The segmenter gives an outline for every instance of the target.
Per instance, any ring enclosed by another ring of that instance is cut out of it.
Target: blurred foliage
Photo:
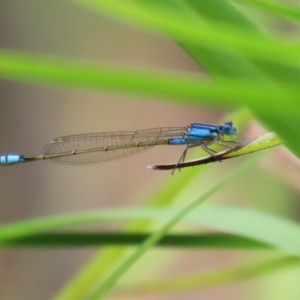
[[[41,84],[112,91],[148,97],[153,95],[169,101],[207,105],[226,108],[239,108],[228,119],[233,119],[240,129],[244,127],[253,119],[251,113],[269,129],[277,133],[287,146],[296,156],[300,157],[300,131],[298,125],[300,106],[298,81],[300,77],[300,50],[298,42],[288,38],[268,35],[258,20],[252,21],[253,9],[257,9],[295,23],[299,22],[299,10],[273,1],[219,0],[202,1],[194,0],[142,0],[122,1],[100,0],[74,0],[75,3],[95,13],[103,14],[112,18],[123,24],[127,24],[173,40],[198,64],[206,70],[207,75],[174,74],[150,70],[138,70],[130,68],[79,62],[73,59],[49,57],[35,54],[28,54],[7,50],[0,50],[0,76],[7,79]],[[78,216],[61,216],[56,219],[42,219],[23,224],[14,224],[3,226],[0,231],[0,240],[5,246],[5,241],[12,242],[17,239],[64,226],[95,222],[105,219],[111,221],[130,216],[131,223],[127,226],[126,233],[154,232],[132,252],[128,253],[127,248],[106,249],[96,256],[55,298],[60,299],[100,299],[110,291],[119,280],[135,263],[142,255],[162,239],[181,219],[194,217],[208,227],[273,246],[273,252],[284,252],[286,256],[282,260],[264,261],[252,267],[242,267],[208,274],[210,286],[255,276],[298,263],[300,254],[299,236],[300,229],[298,224],[274,216],[253,211],[249,209],[242,211],[235,208],[217,208],[209,212],[204,210],[196,210],[197,206],[239,174],[243,170],[254,164],[258,160],[254,158],[236,168],[231,172],[219,178],[204,192],[200,191],[195,199],[186,201],[183,208],[175,212],[166,208],[177,201],[180,196],[188,192],[191,183],[196,181],[207,172],[207,168],[194,168],[177,176],[170,178],[160,190],[150,197],[147,208],[133,212],[124,210],[101,214]],[[168,291],[176,290],[179,285],[182,291],[206,286],[199,278],[190,285],[186,283],[192,279],[177,278],[166,285]],[[159,226],[154,221],[161,213],[165,222]],[[162,291],[158,286],[145,287],[144,292],[148,289]],[[222,241],[217,246],[226,248],[226,241]],[[138,286],[133,286],[131,290],[136,290]],[[54,243],[60,241],[58,236]]]

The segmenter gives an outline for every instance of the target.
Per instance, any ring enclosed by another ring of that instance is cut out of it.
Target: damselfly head
[[[238,134],[238,130],[237,129],[233,123],[232,121],[229,121],[225,123],[221,126],[221,130],[224,135],[234,135]]]

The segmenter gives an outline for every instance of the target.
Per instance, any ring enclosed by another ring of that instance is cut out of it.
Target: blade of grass
[[[282,144],[282,140],[278,138],[273,133],[269,133],[254,139],[250,140],[237,145],[231,148],[215,153],[214,156],[210,155],[208,156],[195,159],[178,163],[159,165],[148,166],[148,168],[155,170],[173,170],[178,169],[180,170],[184,168],[197,166],[210,163],[220,162],[224,160],[235,158],[244,155],[253,153],[259,151],[268,149]]]
[[[222,21],[224,23],[232,25],[230,26],[238,27],[242,30],[246,32],[252,32],[262,36],[262,30],[254,24],[252,19],[244,14],[235,6],[230,4],[233,2],[229,0],[218,1],[220,0],[203,1],[193,0],[182,0],[182,2],[189,6],[198,17],[202,16],[214,22],[218,22]],[[147,0],[134,0],[137,1],[147,2]]]
[[[1,241],[0,247],[63,247],[89,247],[112,246],[130,246],[140,244],[150,237],[150,234],[129,233],[107,232],[92,233],[90,232],[64,232],[34,234],[19,238],[15,238]],[[274,249],[272,246],[250,239],[228,234],[187,234],[170,234],[165,236],[158,242],[156,246],[163,247],[189,248],[206,249],[245,249],[249,250]]]
[[[139,282],[133,285],[121,286],[117,289],[116,294],[120,293],[124,296],[130,294],[148,295],[153,294],[159,294],[171,292],[180,292],[189,291],[193,289],[197,289],[213,287],[242,280],[255,278],[261,276],[275,273],[284,269],[294,267],[298,268],[300,265],[300,259],[297,257],[281,257],[275,259],[256,262],[252,262],[251,264],[228,268],[221,270],[213,271],[203,274],[195,274],[173,278],[164,279],[162,278],[157,281],[147,283]]]
[[[190,212],[182,221],[183,223],[199,225],[235,235],[269,245],[279,250],[284,251],[292,255],[300,257],[300,244],[299,240],[300,234],[300,228],[299,224],[293,222],[279,217],[247,208],[227,207],[218,206],[216,207],[207,207]],[[104,222],[112,222],[128,220],[141,220],[146,223],[146,220],[168,220],[169,223],[185,211],[183,210],[167,208],[152,209],[149,208],[145,209],[126,209],[102,210],[98,212],[89,212],[35,219],[6,225],[0,226],[0,243],[4,245],[8,242],[36,235],[50,230],[61,229],[82,225],[97,224]],[[143,230],[136,227],[136,232]],[[202,199],[203,196],[196,201]],[[189,206],[185,210],[188,210]]]
[[[261,0],[234,0],[235,2],[248,5],[261,10],[267,13],[273,14],[291,21],[300,22],[300,10],[280,3],[270,2],[265,1]]]
[[[206,70],[214,78],[218,81],[218,77],[230,77],[240,79],[241,77],[247,80],[252,80],[265,82],[269,85],[269,80],[266,80],[265,75],[253,65],[251,61],[247,60],[244,56],[237,53],[222,53],[219,48],[208,48],[204,45],[196,47],[189,44],[176,41],[181,47],[192,59]],[[209,1],[198,1],[186,0],[181,2],[181,6],[187,6],[191,12],[187,17],[194,17],[195,13],[199,19],[199,15],[204,16],[212,21],[222,21],[244,29],[258,34],[262,34],[262,31],[250,20],[244,15],[234,6],[230,5],[227,0],[221,1],[217,1],[213,0]],[[174,9],[174,5],[173,1],[167,1],[170,9]],[[274,64],[269,64],[274,69],[278,69],[278,63]],[[135,0],[136,2],[141,3],[147,2],[147,0]],[[181,12],[182,8],[178,6],[178,10]],[[157,1],[159,5],[163,1]],[[187,7],[185,10],[188,11]]]
[[[287,87],[261,84],[239,80],[224,79],[217,84],[201,76],[195,76],[186,74],[182,75],[176,75],[172,73],[167,73],[144,71],[137,71],[126,68],[114,68],[102,65],[98,67],[91,63],[79,63],[75,60],[54,58],[1,50],[0,53],[0,74],[3,78],[63,86],[67,86],[94,89],[102,89],[110,91],[122,93],[126,92],[138,95],[151,96],[168,97],[186,103],[200,103],[212,105],[221,105],[225,107],[236,105],[247,105],[258,108],[266,114],[271,113],[275,113],[279,114],[284,112],[298,116],[295,107],[300,105],[296,100],[299,93],[298,87],[292,86]],[[268,100],[276,104],[271,107]],[[284,97],[285,103],[281,102]]]

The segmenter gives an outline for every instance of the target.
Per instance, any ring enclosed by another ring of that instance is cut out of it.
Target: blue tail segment
[[[15,154],[7,154],[9,155],[0,156],[0,165],[11,165],[20,163],[24,162],[24,160],[22,156]]]

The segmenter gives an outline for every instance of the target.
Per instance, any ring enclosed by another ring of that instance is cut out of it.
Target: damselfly
[[[55,139],[46,146],[43,154],[35,156],[27,156],[16,154],[9,154],[0,156],[0,165],[10,165],[49,159],[55,162],[71,165],[78,165],[99,163],[113,160],[133,154],[150,148],[159,145],[186,145],[185,149],[179,160],[179,163],[184,161],[188,150],[193,147],[200,147],[214,157],[215,151],[209,148],[210,145],[217,143],[226,147],[230,148],[221,142],[236,143],[232,141],[225,141],[223,137],[235,135],[239,132],[231,121],[218,126],[199,123],[194,123],[185,127],[165,127],[136,131],[110,132],[72,135]]]

